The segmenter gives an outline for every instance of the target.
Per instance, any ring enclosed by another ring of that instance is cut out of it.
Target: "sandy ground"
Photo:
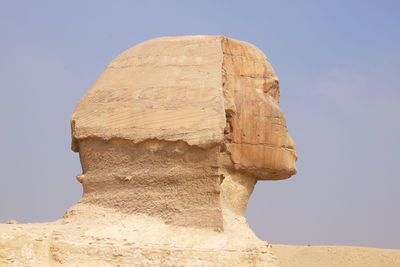
[[[347,267],[369,266],[373,267],[382,266],[387,266],[400,267],[400,250],[359,247],[343,246],[304,246],[282,245],[272,245],[273,252],[278,258],[282,267],[294,267],[298,266],[307,267],[319,266],[328,267],[332,266],[343,267]]]

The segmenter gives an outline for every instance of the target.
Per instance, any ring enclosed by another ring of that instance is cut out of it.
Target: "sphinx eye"
[[[279,101],[279,80],[277,79],[269,79],[268,81],[267,79],[264,85],[264,93],[265,93],[273,98],[277,101]]]

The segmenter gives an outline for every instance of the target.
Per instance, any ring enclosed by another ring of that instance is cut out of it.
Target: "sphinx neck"
[[[207,149],[190,146],[183,142],[170,142],[151,140],[135,144],[124,140],[115,140],[107,142],[95,139],[86,139],[79,142],[79,150],[83,173],[79,179],[83,185],[84,193],[80,203],[96,205],[129,214],[144,215],[161,218],[165,223],[174,225],[207,228],[219,231],[223,231],[223,222],[220,195],[220,181],[217,163],[219,147],[215,146]]]
[[[248,199],[253,190],[256,180],[243,174],[230,172],[219,167],[220,146],[214,146],[206,149],[187,145],[183,142],[171,142],[152,140],[134,144],[125,140],[106,141],[95,139],[86,139],[79,142],[79,151],[83,174],[77,177],[83,185],[84,193],[80,203],[89,204],[111,209],[128,214],[152,216],[162,219],[164,223],[187,227],[208,228],[218,232],[229,226],[230,222],[239,218],[245,222],[245,213]]]

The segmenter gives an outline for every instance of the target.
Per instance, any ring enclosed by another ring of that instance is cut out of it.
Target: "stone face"
[[[296,173],[295,161],[297,158],[296,147],[287,130],[285,117],[278,105],[280,96],[279,81],[266,56],[257,48],[247,43],[223,37],[222,42],[223,58],[223,84],[228,127],[226,131],[229,135],[226,141],[229,150],[231,154],[234,165],[254,175],[259,179],[282,179],[287,178]]]
[[[0,237],[0,263],[51,265],[57,264],[98,265],[179,265],[243,266],[248,265],[275,266],[276,260],[266,243],[258,239],[248,226],[245,216],[247,202],[258,180],[285,179],[296,173],[295,163],[297,156],[294,143],[287,131],[285,118],[278,106],[280,92],[278,79],[265,55],[253,45],[221,36],[186,36],[160,38],[144,42],[127,50],[110,63],[95,83],[78,104],[71,118],[72,149],[79,153],[83,172],[77,178],[84,188],[82,199],[59,220],[53,223],[28,225],[0,225],[0,232],[7,233]],[[7,258],[4,254],[15,255]]]

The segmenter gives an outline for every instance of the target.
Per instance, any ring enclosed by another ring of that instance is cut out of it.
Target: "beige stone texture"
[[[280,92],[278,79],[265,55],[253,45],[221,36],[186,36],[160,38],[144,42],[127,50],[111,62],[76,107],[71,119],[72,149],[79,154],[83,172],[75,178],[83,185],[83,198],[56,222],[40,224],[0,224],[0,264],[50,266],[59,265],[80,266],[276,266],[278,262],[267,243],[258,239],[248,225],[245,215],[247,202],[257,181],[285,179],[296,173],[296,147],[287,130],[285,118],[278,105]]]
[[[125,51],[110,63],[92,87],[85,95],[79,103],[71,119],[73,135],[73,150],[78,151],[76,140],[83,139],[93,136],[106,140],[117,138],[129,140],[135,143],[150,139],[169,141],[183,141],[191,145],[202,145],[219,143],[223,142],[223,129],[225,125],[224,107],[223,102],[221,67],[223,60],[220,36],[190,36],[188,37],[169,37],[156,39],[144,42]]]

